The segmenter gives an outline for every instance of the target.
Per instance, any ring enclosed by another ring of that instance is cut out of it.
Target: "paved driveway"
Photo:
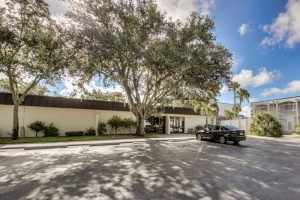
[[[294,200],[300,198],[300,143],[279,142],[250,138],[239,146],[195,141],[177,142],[154,142],[127,144],[112,146],[92,147],[86,146],[57,149],[37,150],[0,150],[0,199],[99,199],[103,200],[116,199],[221,199],[273,199]]]

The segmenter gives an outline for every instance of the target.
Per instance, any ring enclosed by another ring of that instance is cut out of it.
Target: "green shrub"
[[[84,136],[84,132],[82,131],[71,131],[69,132],[65,132],[65,136],[69,136],[67,137],[74,136]]]
[[[300,121],[296,126],[295,128],[296,132],[296,133],[300,134]]]
[[[100,121],[99,123],[98,121],[97,130],[98,135],[102,135],[103,134],[107,131],[106,126],[106,124],[105,123]]]
[[[200,130],[203,130],[204,128],[204,126],[200,125],[199,125],[194,128],[196,133],[197,132]]]
[[[132,128],[137,126],[137,125],[136,121],[132,120],[132,118],[126,118],[122,120],[123,124],[122,122],[122,127],[123,127],[129,130],[129,133],[131,133],[131,130]]]
[[[91,127],[88,129],[87,130],[85,133],[86,136],[95,136],[96,134],[96,130],[93,128]]]
[[[45,127],[45,123],[41,121],[35,121],[28,125],[28,129],[29,128],[34,131],[35,131],[36,135],[36,137],[38,137],[38,133],[42,131],[44,131]]]
[[[108,123],[115,132],[116,135],[118,130],[118,129],[123,126],[123,121],[120,117],[116,116],[113,116],[112,118],[108,120],[107,125]]]
[[[147,126],[144,127],[144,131],[146,134],[150,133],[150,128]]]
[[[44,137],[54,137],[59,136],[59,129],[55,127],[53,123],[49,124],[51,125],[45,126],[45,127],[43,131],[44,133]]]
[[[250,133],[254,135],[262,136],[275,137],[281,137],[282,135],[282,126],[279,121],[269,113],[261,113],[254,118],[250,126]]]
[[[193,128],[189,128],[188,130],[188,134],[194,134],[195,133]]]

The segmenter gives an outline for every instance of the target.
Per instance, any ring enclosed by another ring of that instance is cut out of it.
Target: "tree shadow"
[[[214,143],[206,143],[193,141],[188,143],[174,143],[170,142],[160,143],[153,142],[115,146],[70,148],[64,149],[36,150],[0,153],[0,199],[114,199],[200,199],[204,198],[211,199],[288,199],[293,197],[297,198],[299,194],[299,176],[294,176],[299,173],[300,159],[292,164],[283,158],[285,154],[278,156],[277,160],[260,148],[253,148],[250,144],[247,149],[242,146],[226,146]]]

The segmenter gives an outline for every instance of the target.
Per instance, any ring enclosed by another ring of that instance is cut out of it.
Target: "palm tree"
[[[206,117],[206,127],[208,124],[208,118],[216,113],[220,112],[219,111],[219,108],[217,103],[215,102],[217,101],[198,101],[194,100],[193,102],[192,100],[192,104],[196,113],[204,113]]]
[[[247,92],[249,91],[243,88],[241,88],[237,91],[237,95],[239,99],[239,108],[241,108],[241,106],[244,101],[244,100],[248,100],[246,101],[249,102],[250,94],[251,93]]]
[[[234,107],[233,109],[234,113],[234,117],[236,118],[238,113],[237,108],[237,102],[236,104],[237,96],[237,91],[240,87],[240,84],[237,82],[231,82],[233,83],[229,84],[229,88],[232,92],[233,90],[234,96]]]

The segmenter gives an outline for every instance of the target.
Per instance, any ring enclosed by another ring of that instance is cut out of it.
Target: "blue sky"
[[[293,96],[300,95],[300,4],[300,0],[279,1],[269,0],[216,0],[212,9],[210,15],[215,21],[215,33],[218,41],[226,46],[234,55],[235,65],[233,69],[234,79],[242,84],[241,85],[249,90],[251,94],[252,101],[256,101]],[[219,101],[228,102],[232,102],[232,94],[224,89]]]
[[[234,54],[233,79],[238,82],[251,93],[251,101],[256,101],[300,95],[300,0],[196,0],[157,0],[159,7],[172,17],[184,20],[191,12],[196,11],[201,14],[209,15],[215,22],[215,33],[217,41],[222,44]],[[57,15],[63,15],[67,5],[57,0],[48,0],[52,14]],[[74,88],[73,79],[70,80],[66,79],[63,84],[58,86],[57,94],[63,95],[67,96]],[[223,102],[232,103],[232,94],[224,86],[219,100]],[[95,82],[87,85],[88,88],[99,87]],[[112,89],[117,91],[122,88],[119,87]],[[244,104],[244,109],[247,109],[247,104]]]

